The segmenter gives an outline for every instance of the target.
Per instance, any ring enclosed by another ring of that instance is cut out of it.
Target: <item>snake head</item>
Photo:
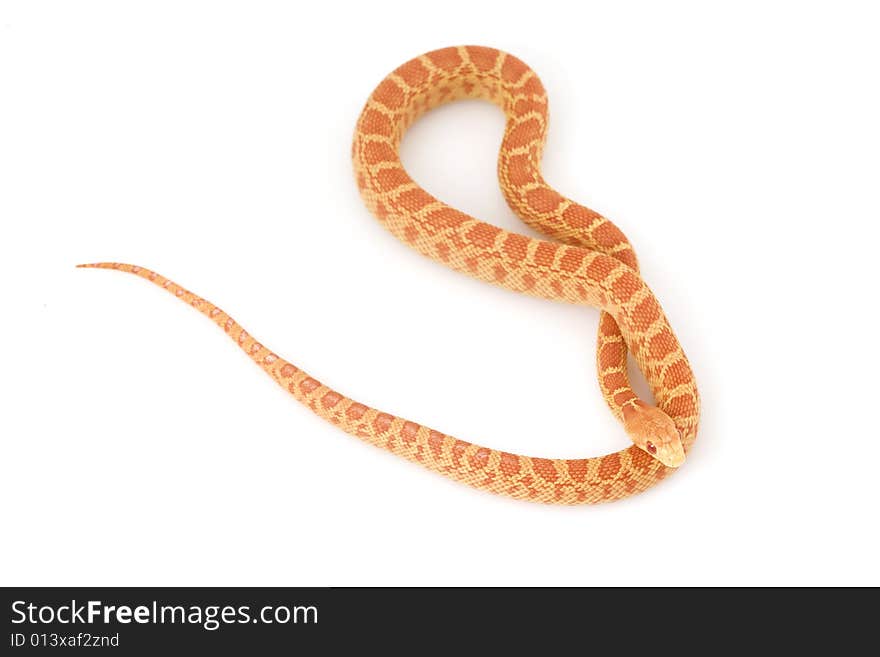
[[[686,460],[680,434],[672,419],[658,408],[647,404],[637,399],[633,403],[623,406],[623,417],[625,430],[635,445],[668,467],[678,467]]]

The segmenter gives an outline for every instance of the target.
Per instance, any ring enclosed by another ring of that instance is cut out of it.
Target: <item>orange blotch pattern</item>
[[[468,220],[468,216],[459,211],[452,208],[444,207],[429,212],[424,222],[429,227],[438,232],[448,229],[455,229]]]
[[[533,458],[532,460],[534,472],[545,481],[554,482],[557,480],[559,475],[554,465],[552,460],[540,458]]]
[[[531,118],[519,124],[509,131],[505,140],[505,146],[509,148],[520,148],[528,145],[541,137],[541,125],[536,118]]]
[[[503,232],[501,229],[486,223],[479,223],[468,232],[467,237],[471,243],[478,247],[488,249],[493,247],[496,238]]]
[[[480,448],[469,457],[469,463],[472,468],[477,469],[485,468],[488,463],[490,454],[490,450],[486,448]]]
[[[461,57],[456,48],[444,48],[427,54],[426,56],[431,62],[435,66],[448,72],[455,71],[462,63]]]
[[[597,282],[602,282],[614,271],[619,267],[618,263],[612,258],[608,257],[598,256],[593,259],[588,265],[586,271],[587,277]]]
[[[346,413],[346,417],[351,420],[355,421],[361,419],[368,409],[364,404],[359,403],[355,402],[347,409]]]
[[[690,369],[685,361],[681,360],[670,365],[666,370],[663,376],[663,380],[664,384],[667,388],[672,389],[690,380]]]
[[[491,48],[476,46],[468,46],[466,49],[468,56],[478,71],[485,72],[492,70],[495,66],[500,52]]]
[[[367,109],[361,119],[360,129],[363,133],[369,135],[389,137],[393,135],[393,125],[391,119],[384,114],[376,110]]]
[[[598,474],[601,479],[610,479],[618,474],[621,468],[621,464],[620,457],[615,453],[607,455],[601,459],[599,467]]]
[[[607,221],[595,227],[592,232],[592,236],[596,243],[601,247],[610,248],[618,245],[626,241],[625,235],[612,223]]]
[[[567,465],[568,473],[573,481],[583,483],[586,479],[589,468],[589,462],[585,459],[579,459],[575,460],[568,460]]]
[[[612,367],[618,366],[624,361],[626,352],[623,344],[618,342],[608,343],[602,346],[599,352],[599,365],[602,370]]]
[[[642,281],[637,275],[630,271],[626,271],[612,283],[611,289],[615,296],[621,303],[625,303],[629,301],[635,293],[639,291],[642,287]]]
[[[302,392],[307,394],[312,392],[318,388],[321,387],[321,383],[313,378],[309,377],[300,382],[300,388]]]
[[[552,267],[559,245],[545,241],[540,241],[535,251],[534,258],[535,263],[543,267]]]
[[[534,96],[542,96],[546,93],[542,84],[537,77],[531,77],[522,85],[521,90],[523,94]]]
[[[661,318],[661,310],[659,305],[653,296],[648,296],[639,303],[634,309],[631,316],[634,325],[644,330]]]
[[[406,420],[401,431],[401,436],[404,441],[410,443],[414,442],[416,440],[420,426],[416,423]]]
[[[370,141],[365,143],[363,150],[364,160],[371,165],[375,165],[384,162],[390,162],[395,160],[397,156],[393,148],[388,143],[377,141]]]
[[[577,271],[583,264],[586,254],[582,249],[568,247],[564,247],[564,252],[559,261],[559,266],[562,271],[571,273]]]
[[[505,59],[501,71],[502,79],[510,84],[518,82],[529,70],[527,66],[520,60],[515,57],[508,55]]]
[[[329,391],[331,392],[326,393],[322,399],[322,404],[325,408],[329,409],[335,407],[342,399],[342,395],[334,391]]]
[[[649,340],[648,345],[649,352],[652,358],[656,360],[662,360],[674,351],[677,343],[674,337],[668,328],[664,328],[656,335]]]
[[[507,476],[512,476],[518,474],[520,470],[520,460],[518,455],[505,452],[501,452],[499,466],[502,472]]]
[[[530,239],[522,235],[511,233],[505,237],[502,247],[502,252],[509,258],[513,260],[521,261],[525,259],[527,255],[527,251]]]
[[[633,469],[645,474],[658,463],[655,459],[646,452],[641,449],[632,446],[629,451],[631,458]]]
[[[374,92],[373,97],[376,101],[393,110],[398,110],[403,106],[405,99],[404,91],[397,83],[389,78],[386,78],[377,88]]]
[[[546,214],[555,211],[564,200],[560,194],[552,190],[542,187],[528,191],[526,195],[526,200],[531,209],[538,213]]]
[[[444,434],[441,433],[434,430],[430,430],[428,438],[428,444],[429,448],[436,459],[440,459],[442,455],[442,450],[445,438]]]
[[[375,179],[381,189],[385,191],[392,191],[400,187],[412,183],[411,179],[402,168],[383,168],[375,174]]]
[[[547,106],[546,102],[542,100],[530,99],[519,99],[514,106],[514,112],[520,115],[524,115],[530,113],[536,113],[543,116],[546,123]]]
[[[374,427],[377,433],[382,434],[386,433],[390,428],[394,418],[392,415],[385,413],[379,413],[374,421]]]
[[[686,394],[674,397],[666,402],[663,409],[668,415],[675,417],[691,418],[696,415],[696,402],[692,395]]]
[[[460,440],[456,440],[452,447],[452,457],[455,467],[461,467],[461,460],[465,453],[469,443]]]
[[[579,230],[588,229],[601,215],[587,208],[576,204],[572,204],[562,213],[562,218],[565,223],[573,229]]]
[[[408,190],[400,194],[397,200],[400,206],[412,212],[418,212],[436,200],[432,196],[420,188]]]
[[[519,187],[534,182],[537,178],[537,173],[536,169],[533,165],[529,156],[525,154],[518,154],[510,157],[507,163],[506,171],[510,184]]]
[[[395,72],[409,87],[419,87],[428,81],[429,77],[429,70],[418,60],[412,60],[398,68]]]
[[[603,386],[607,391],[613,392],[628,385],[626,375],[621,372],[616,372],[605,375],[602,380]]]

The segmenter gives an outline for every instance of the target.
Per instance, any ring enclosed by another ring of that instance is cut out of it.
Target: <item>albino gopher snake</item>
[[[635,445],[604,457],[565,460],[528,457],[482,447],[360,404],[331,389],[266,348],[221,309],[150,270],[128,264],[102,263],[80,266],[117,269],[139,275],[163,287],[211,318],[280,385],[319,415],[359,438],[469,485],[516,498],[561,504],[590,503],[619,499],[647,489],[680,464],[696,436],[700,402],[691,368],[654,295],[639,275],[635,252],[621,231],[604,217],[558,194],[544,182],[539,167],[547,124],[547,102],[544,88],[535,73],[517,58],[491,48],[466,46],[433,51],[401,65],[378,85],[366,104],[356,126],[352,154],[358,187],[369,209],[396,236],[425,255],[482,280],[543,298],[601,307],[597,358],[600,389],[613,414],[621,421]],[[484,223],[441,202],[419,187],[407,174],[399,160],[398,147],[404,131],[416,118],[433,107],[459,98],[483,98],[501,106],[508,120],[498,162],[499,182],[509,205],[527,224],[555,241],[533,239]],[[640,400],[629,385],[626,370],[628,348],[632,352],[655,397],[656,407]]]

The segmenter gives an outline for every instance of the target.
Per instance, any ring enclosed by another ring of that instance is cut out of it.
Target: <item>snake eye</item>
[[[650,441],[646,441],[646,448],[649,453],[653,455],[657,454],[657,449],[655,445]]]

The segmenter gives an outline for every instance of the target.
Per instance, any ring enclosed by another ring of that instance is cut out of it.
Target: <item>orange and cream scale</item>
[[[551,300],[598,307],[601,311],[597,349],[598,380],[602,396],[634,443],[629,448],[597,458],[555,459],[520,455],[481,446],[359,403],[332,389],[267,348],[220,308],[151,270],[133,265],[107,262],[80,266],[115,269],[135,274],[162,287],[213,320],[277,383],[323,418],[356,437],[473,487],[520,499],[559,504],[595,503],[623,498],[649,488],[681,465],[696,436],[699,418],[699,397],[691,367],[655,296],[640,275],[635,252],[623,233],[605,217],[559,194],[544,181],[539,168],[549,119],[546,93],[536,73],[516,57],[489,47],[465,46],[434,50],[403,64],[386,77],[371,94],[357,122],[351,151],[356,181],[367,207],[393,234],[419,252],[454,269],[505,288]],[[539,240],[499,228],[442,203],[414,182],[402,165],[398,149],[404,132],[423,112],[463,97],[485,99],[499,105],[507,119],[498,161],[498,180],[508,204],[525,223],[548,238]],[[633,390],[627,377],[627,356],[631,352],[654,396],[653,404],[640,399]]]

